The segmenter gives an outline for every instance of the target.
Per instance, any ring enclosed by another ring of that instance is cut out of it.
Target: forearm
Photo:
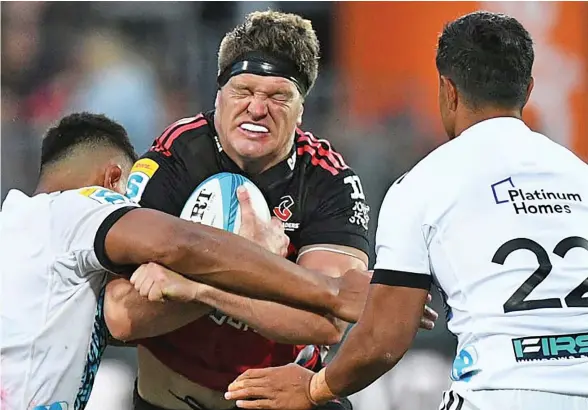
[[[334,359],[324,371],[326,384],[337,397],[345,397],[360,391],[372,383],[395,366],[407,350],[403,347],[396,348],[392,346],[383,350],[377,339],[372,333],[356,325],[350,332]]]
[[[140,295],[129,281],[123,278],[115,278],[107,286],[105,296],[105,317],[107,325],[112,336],[118,340],[127,341],[157,336],[168,333],[186,325],[210,313],[213,308],[201,303],[183,303],[171,301],[162,302],[152,302]]]
[[[292,344],[308,344],[331,345],[340,342],[343,331],[342,327],[346,323],[329,316],[325,316],[279,304],[274,302],[248,298],[226,292],[204,284],[194,283],[198,289],[195,293],[198,300],[206,305],[210,305],[228,315],[246,323],[268,339],[281,343]]]
[[[202,269],[203,257],[194,254],[194,249],[198,248],[198,244],[191,245],[186,253],[175,259],[170,260],[168,267],[173,270],[179,272],[192,279],[234,293],[259,299],[290,302],[291,305],[326,311],[331,309],[334,304],[336,289],[334,280],[323,275],[305,269],[278,256],[271,254],[254,244],[233,235],[227,235],[227,242],[208,248],[205,257],[208,261],[208,268]]]
[[[373,284],[371,288],[365,308],[357,325],[352,329],[335,357],[327,367],[322,371],[321,377],[315,376],[315,380],[323,380],[323,385],[315,386],[315,392],[311,392],[316,399],[329,399],[329,395],[323,396],[321,392],[331,392],[338,396],[347,396],[362,390],[396,365],[410,347],[417,332],[428,290],[416,288],[395,287],[378,284]],[[399,312],[391,315],[387,312]]]
[[[274,300],[323,312],[337,311],[339,301],[337,297],[338,287],[336,281],[323,275],[306,270],[278,256],[273,255],[247,240],[226,232],[206,226],[185,221],[152,210],[138,209],[124,215],[109,230],[105,241],[106,253],[113,263],[120,265],[139,265],[150,262],[158,263],[195,280],[237,293],[268,300]]]

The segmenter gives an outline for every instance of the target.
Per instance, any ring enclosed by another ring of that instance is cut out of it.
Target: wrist
[[[319,300],[323,300],[325,304],[324,308],[328,314],[329,313],[337,318],[340,311],[341,305],[340,307],[341,302],[338,295],[339,293],[339,278],[336,278],[325,276],[326,282],[326,288],[323,296]]]
[[[312,404],[316,406],[324,404],[331,400],[335,399],[337,397],[331,390],[328,385],[326,381],[326,368],[323,368],[317,373],[313,375],[310,381],[309,392],[308,397]]]

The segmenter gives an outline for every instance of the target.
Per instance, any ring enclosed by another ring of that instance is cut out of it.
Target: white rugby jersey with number
[[[496,118],[479,123],[466,130],[457,138],[439,147],[391,186],[381,207],[376,240],[377,259],[374,276],[382,283],[420,287],[426,287],[430,279],[442,290],[448,310],[448,329],[458,337],[458,351],[452,372],[453,390],[520,389],[588,396],[588,166],[567,149],[532,131],[522,121],[512,118]]]
[[[135,207],[124,196],[100,187],[90,187],[84,189],[37,195],[30,197],[17,190],[10,191],[3,204],[0,227],[0,259],[2,263],[0,308],[1,316],[0,332],[3,410],[47,409],[56,410],[77,410],[85,407],[107,338],[102,309],[104,284],[106,280],[104,242],[107,231],[124,213]]]

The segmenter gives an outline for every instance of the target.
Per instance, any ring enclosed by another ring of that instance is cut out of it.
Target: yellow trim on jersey
[[[79,189],[78,193],[79,192],[82,195],[87,197],[91,197],[92,194],[95,193],[98,188],[94,187],[87,187],[85,188]]]
[[[131,174],[136,172],[140,172],[147,175],[150,179],[159,167],[159,164],[151,159],[147,158],[144,158],[137,161],[133,166],[131,170]]]

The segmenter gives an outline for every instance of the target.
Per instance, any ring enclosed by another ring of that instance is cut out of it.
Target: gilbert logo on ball
[[[203,224],[235,233],[239,232],[241,221],[241,211],[236,192],[238,187],[242,185],[249,191],[252,206],[258,218],[267,222],[271,217],[268,205],[261,191],[248,179],[241,175],[224,172],[211,176],[199,185],[193,192],[187,201],[181,213],[180,218],[194,222]]]

